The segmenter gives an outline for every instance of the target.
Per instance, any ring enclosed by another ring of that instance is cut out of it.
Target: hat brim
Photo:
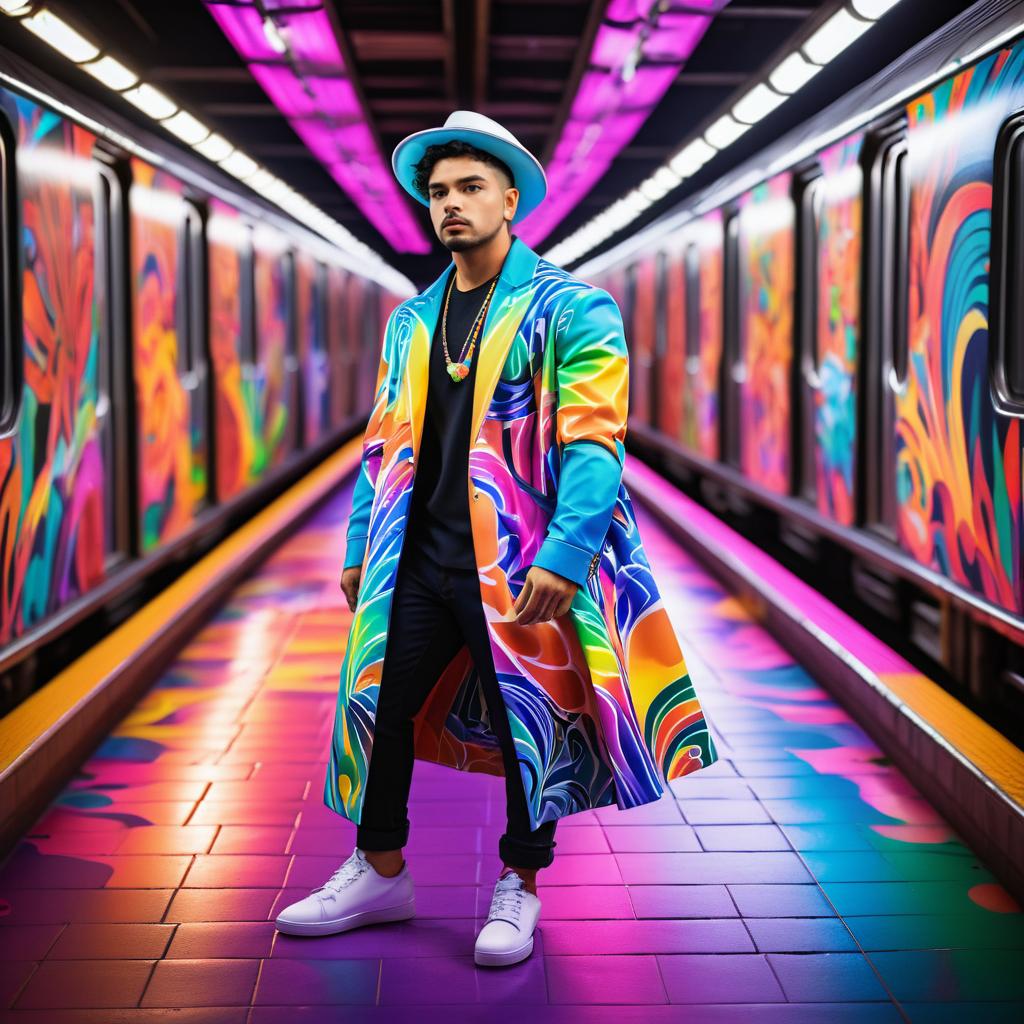
[[[397,179],[407,193],[427,208],[431,202],[414,189],[415,166],[423,156],[428,146],[455,140],[461,140],[493,155],[504,162],[514,174],[514,185],[519,191],[519,200],[512,224],[522,220],[543,201],[547,190],[546,176],[540,163],[527,151],[488,132],[465,128],[441,128],[425,129],[402,140],[392,153],[392,168]]]

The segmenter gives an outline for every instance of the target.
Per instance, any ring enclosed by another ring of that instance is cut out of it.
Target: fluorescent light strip
[[[656,201],[672,191],[703,167],[713,156],[727,148],[755,124],[768,115],[806,84],[809,80],[896,4],[899,0],[851,0],[857,13],[852,13],[845,7],[839,8],[766,76],[768,81],[756,84],[704,129],[700,136],[692,140],[633,191],[651,202]],[[639,215],[642,209],[635,208],[627,220],[595,217],[544,254],[545,258],[561,265],[574,261],[606,240]],[[664,174],[666,170],[676,178],[673,184]]]
[[[45,8],[41,8],[35,13],[22,19],[21,24],[70,60],[76,63],[92,60],[99,55],[100,50],[87,40],[60,18]]]
[[[1021,25],[1013,25],[980,44],[971,52],[953,58],[937,71],[914,82],[866,111],[859,111],[838,125],[809,139],[802,145],[777,157],[768,167],[754,166],[741,177],[720,188],[712,186],[700,193],[695,205],[651,224],[576,268],[575,273],[580,276],[598,275],[646,246],[652,246],[661,238],[674,232],[696,218],[728,202],[757,184],[792,166],[864,126],[886,111],[919,95],[976,60],[997,49],[1004,43],[1022,35]]]
[[[101,50],[46,8],[36,8],[16,0],[0,0],[0,12],[18,20],[25,27],[192,147],[195,151],[256,190],[260,196],[278,205],[307,228],[311,228],[347,254],[361,261],[359,272],[398,293],[417,291],[411,282],[383,260],[379,254],[357,239],[343,226],[239,150],[233,148],[222,136],[214,134],[194,116],[177,106],[163,93],[146,83],[112,57],[101,55]],[[0,77],[12,82],[21,91],[34,93],[50,106],[62,109],[81,123],[88,121],[93,130],[158,165],[165,163],[160,157],[78,112],[0,72]]]

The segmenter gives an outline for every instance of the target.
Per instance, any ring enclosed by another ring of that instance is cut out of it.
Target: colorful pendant
[[[449,363],[447,367],[449,373],[453,380],[457,382],[467,376],[469,372],[469,367],[464,363]]]

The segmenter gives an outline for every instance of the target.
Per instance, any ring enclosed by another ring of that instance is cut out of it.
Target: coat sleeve
[[[361,460],[353,492],[352,509],[349,519],[346,537],[346,552],[343,568],[361,566],[367,545],[370,515],[385,439],[379,435],[389,398],[392,326],[396,311],[392,311],[386,324],[374,394],[373,405],[363,437]]]
[[[583,289],[564,311],[555,330],[555,354],[558,395],[556,426],[561,458],[556,508],[543,541],[533,563],[583,585],[597,570],[599,555],[615,507],[624,463],[628,394],[628,354],[621,315],[612,295],[600,288]]]

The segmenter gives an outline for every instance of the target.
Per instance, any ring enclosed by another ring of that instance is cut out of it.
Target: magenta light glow
[[[698,44],[716,14],[726,6],[729,0],[689,0],[689,7],[707,9],[707,14],[663,11],[652,24],[648,19],[659,0],[611,0],[596,34],[589,59],[555,150],[545,170],[549,185],[546,200],[517,226],[516,234],[532,247],[548,236],[603,175],[620,151],[634,138]]]
[[[379,232],[397,252],[429,253],[431,244],[411,212],[388,164],[383,160],[341,56],[331,24],[319,0],[263,0],[268,12],[287,7],[288,13],[277,13],[273,19],[278,34],[288,47],[287,55],[274,50],[264,31],[262,18],[255,6],[205,1],[209,12],[248,67],[251,73],[305,144]]]

